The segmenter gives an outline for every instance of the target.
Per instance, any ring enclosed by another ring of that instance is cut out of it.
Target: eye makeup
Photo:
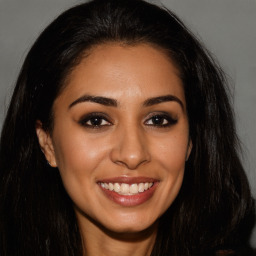
[[[87,114],[83,116],[82,117],[79,121],[79,124],[85,127],[85,128],[94,129],[99,129],[104,127],[113,125],[109,118],[106,114],[99,112],[93,112],[88,114]]]
[[[86,128],[93,129],[100,129],[105,128],[114,124],[113,120],[106,114],[101,112],[91,112],[85,115],[84,115],[79,119],[78,123],[82,126]],[[156,128],[166,128],[170,127],[174,125],[178,122],[178,118],[173,116],[172,114],[165,112],[152,112],[147,116],[145,121],[143,123],[144,125]]]
[[[174,116],[169,113],[165,112],[155,112],[151,113],[144,123],[146,125],[158,128],[166,128],[176,124],[178,122],[178,118],[176,117],[172,117]]]

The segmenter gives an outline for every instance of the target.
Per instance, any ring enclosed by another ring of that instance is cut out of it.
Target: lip
[[[148,201],[153,195],[159,183],[159,180],[153,178],[145,177],[112,177],[114,178],[109,178],[101,180],[97,182],[101,190],[106,197],[112,201],[122,206],[129,207],[137,206],[142,204]],[[99,184],[102,183],[125,183],[130,185],[136,183],[148,183],[153,183],[153,186],[143,192],[133,195],[122,195],[104,188]]]

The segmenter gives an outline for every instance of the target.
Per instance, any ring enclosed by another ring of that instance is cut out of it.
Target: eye
[[[79,122],[82,126],[84,126],[88,128],[94,128],[98,129],[103,127],[112,125],[112,124],[103,114],[97,113],[90,113],[90,114],[83,117]]]
[[[150,118],[146,120],[145,124],[149,126],[155,126],[160,128],[164,127],[168,127],[177,123],[177,119],[172,118],[170,115],[164,114],[157,114],[150,117]]]

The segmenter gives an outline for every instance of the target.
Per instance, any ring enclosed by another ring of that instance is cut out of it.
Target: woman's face
[[[53,109],[54,115],[54,126],[53,131],[50,135],[38,127],[37,132],[41,146],[50,164],[58,167],[65,188],[73,202],[79,223],[85,226],[89,223],[96,223],[112,231],[119,232],[135,232],[143,230],[149,227],[163,214],[176,198],[183,180],[185,162],[189,155],[192,147],[189,138],[189,130],[185,98],[181,79],[179,77],[179,72],[167,56],[159,50],[145,44],[133,46],[123,46],[114,43],[96,46],[90,52],[72,72],[68,79],[66,87],[54,103]]]

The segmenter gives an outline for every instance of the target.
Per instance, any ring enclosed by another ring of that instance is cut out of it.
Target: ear
[[[189,139],[188,148],[187,146],[186,160],[187,161],[189,157],[193,147],[193,144],[191,139]]]
[[[48,132],[43,129],[41,121],[37,121],[36,124],[36,131],[38,139],[41,149],[44,154],[47,161],[51,167],[57,167],[57,166],[54,149],[51,136],[50,136],[49,132]]]

